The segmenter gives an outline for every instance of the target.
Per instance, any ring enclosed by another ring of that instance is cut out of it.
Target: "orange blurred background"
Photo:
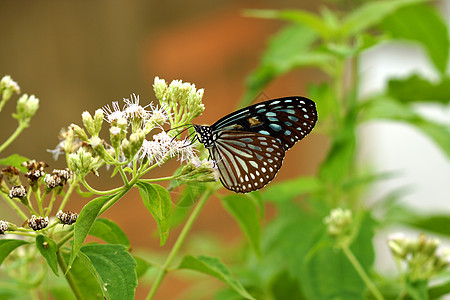
[[[174,79],[188,81],[205,90],[204,103],[207,109],[195,122],[210,124],[222,116],[234,110],[244,92],[244,79],[255,68],[268,40],[283,24],[277,21],[245,18],[242,10],[249,8],[296,8],[316,10],[320,2],[312,1],[208,1],[204,0],[171,2],[167,1],[104,1],[0,1],[1,44],[0,51],[0,75],[8,74],[20,84],[22,92],[36,95],[40,100],[40,108],[31,125],[1,156],[5,157],[13,153],[48,162],[51,169],[66,167],[62,156],[56,163],[46,150],[56,146],[60,129],[72,123],[81,124],[81,113],[86,110],[92,113],[98,108],[136,93],[143,105],[155,100],[152,87],[154,77],[158,76],[169,82]],[[156,225],[142,203],[137,190],[133,190],[106,213],[106,217],[115,221],[129,236],[133,249],[145,248],[167,253],[176,238],[178,230],[172,231],[166,245],[160,248],[158,239],[154,232]],[[283,166],[274,182],[306,174],[313,174],[326,151],[325,140],[314,133],[287,153]],[[212,235],[222,242],[232,245],[242,242],[242,236],[235,222],[222,207],[217,199],[211,198],[192,230]],[[323,79],[320,74],[311,70],[292,72],[276,80],[262,92],[270,98],[294,95],[306,95],[307,84]],[[16,106],[11,99],[0,117],[0,142],[4,141],[15,129],[16,121],[10,117]],[[181,292],[176,284],[184,284],[170,275],[163,283],[155,299],[172,299]],[[94,188],[101,189],[117,186],[120,182],[107,176],[99,178],[89,175],[88,180]],[[148,176],[155,177],[170,175],[180,163],[171,162]],[[68,208],[79,211],[88,200],[74,196]],[[146,296],[146,287],[140,287],[136,299]]]

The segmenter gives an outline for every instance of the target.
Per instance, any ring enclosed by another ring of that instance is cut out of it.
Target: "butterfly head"
[[[193,125],[196,132],[199,140],[206,148],[210,148],[214,144],[214,140],[213,133],[210,127],[209,126],[199,125]]]

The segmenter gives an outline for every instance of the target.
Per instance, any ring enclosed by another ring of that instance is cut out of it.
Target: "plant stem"
[[[364,282],[368,288],[372,293],[377,300],[384,300],[384,298],[366,273],[353,253],[347,245],[342,245],[342,249],[344,253],[347,257],[353,266]]]
[[[19,122],[19,125],[13,133],[0,147],[0,152],[1,152],[13,142],[28,125],[24,123]]]
[[[57,257],[58,263],[60,267],[65,275],[65,277],[72,291],[77,299],[83,299],[81,293],[78,288],[72,275],[71,272],[67,272],[67,266],[65,261],[60,250],[58,250],[57,253]]]
[[[78,177],[75,177],[74,181],[70,183],[68,190],[67,190],[65,195],[58,210],[63,210],[66,204],[70,197],[70,196],[77,185],[78,185],[79,179]]]
[[[209,197],[213,191],[212,189],[205,190],[191,214],[185,224],[177,239],[170,252],[164,264],[160,270],[154,283],[153,284],[151,289],[146,299],[149,300],[153,299],[154,296],[163,279],[168,271],[168,268],[174,258],[178,252],[193,224],[206,202]]]
[[[5,200],[14,210],[24,221],[28,219],[27,215],[22,211],[12,199],[2,193],[2,196]]]

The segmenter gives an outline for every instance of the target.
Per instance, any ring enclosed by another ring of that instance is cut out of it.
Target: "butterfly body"
[[[317,120],[317,113],[315,103],[307,98],[295,96],[265,101],[236,111],[220,119],[211,126],[194,125],[194,129],[200,142],[208,149],[211,158],[217,163],[220,180],[226,188],[239,193],[247,193],[261,188],[273,179],[280,168],[286,151],[292,147],[296,142],[304,138],[313,128]]]

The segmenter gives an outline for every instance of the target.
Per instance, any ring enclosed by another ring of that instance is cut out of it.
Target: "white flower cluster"
[[[172,116],[170,109],[167,105],[157,106],[150,104],[142,107],[139,103],[139,95],[132,94],[130,99],[124,99],[125,104],[121,110],[119,102],[114,102],[111,109],[109,105],[104,107],[103,111],[105,115],[105,120],[111,124],[112,135],[119,136],[121,127],[118,123],[132,124],[137,121],[140,124],[139,128],[143,130],[146,135],[154,129],[161,131],[153,135],[151,140],[144,139],[138,153],[140,160],[145,158],[151,163],[161,165],[169,159],[177,156],[181,162],[189,161],[195,155],[195,151],[190,142],[186,140],[178,140],[167,134],[162,127]]]
[[[145,140],[141,148],[141,158],[146,157],[152,163],[157,163],[160,165],[167,161],[169,159],[178,156],[180,161],[186,162],[192,159],[195,155],[195,149],[191,145],[189,141],[185,140],[177,140],[170,136],[164,131],[160,132],[160,133],[153,135],[153,140],[151,141]]]

